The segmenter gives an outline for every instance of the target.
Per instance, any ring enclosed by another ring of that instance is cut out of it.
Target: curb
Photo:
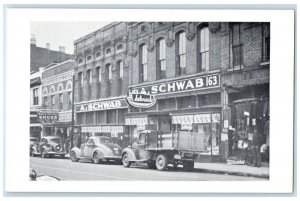
[[[215,170],[200,168],[194,168],[196,169],[201,171],[201,172],[217,174],[224,174],[240,176],[254,177],[261,178],[265,178],[269,179],[269,175],[267,174],[262,174],[264,173],[260,174],[250,173],[240,172],[236,172],[220,170]]]

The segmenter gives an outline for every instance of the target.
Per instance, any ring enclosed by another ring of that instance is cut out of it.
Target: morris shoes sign
[[[146,92],[144,88],[140,89],[142,90],[135,89],[129,90],[129,92],[127,96],[127,100],[129,104],[135,107],[146,108],[148,108],[154,106],[156,102],[155,96],[150,94],[150,92]]]

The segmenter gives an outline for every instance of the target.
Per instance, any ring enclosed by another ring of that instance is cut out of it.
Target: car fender
[[[136,156],[134,152],[131,148],[126,148],[125,149],[124,148],[122,152],[122,156],[126,153],[127,153],[129,161],[136,161],[136,159],[137,161]]]
[[[71,149],[71,152],[74,151],[76,158],[80,158],[81,154],[81,150],[77,147],[75,147]]]
[[[97,148],[94,149],[93,152],[92,156],[94,156],[94,153],[97,153],[99,157],[99,158],[103,158],[108,155],[106,154],[105,150],[102,149],[97,147]]]

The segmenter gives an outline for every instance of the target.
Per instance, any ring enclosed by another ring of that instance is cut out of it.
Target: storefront
[[[129,87],[127,99],[130,105],[129,112],[125,118],[125,123],[128,127],[132,142],[136,138],[141,130],[150,129],[159,130],[163,133],[171,133],[182,132],[197,133],[197,137],[195,145],[197,149],[201,151],[201,156],[198,160],[205,159],[211,160],[213,158],[218,160],[220,153],[220,135],[221,127],[220,125],[222,114],[220,80],[220,74],[213,74],[203,76],[195,75],[187,77],[183,79],[176,79],[166,82],[156,82],[152,84],[133,86]]]
[[[75,142],[78,144],[82,143],[90,136],[106,136],[111,137],[113,141],[123,147],[127,146],[129,143],[129,138],[127,128],[123,125],[125,124],[124,117],[126,112],[127,114],[128,105],[124,97],[120,97],[116,98],[113,98],[94,101],[83,102],[75,104],[76,120],[76,127],[78,128],[79,132],[77,137],[79,142]]]

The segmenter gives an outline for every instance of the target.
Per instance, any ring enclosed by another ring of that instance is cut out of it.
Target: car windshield
[[[112,143],[112,140],[111,139],[107,139],[103,138],[105,139],[100,139],[100,143]]]
[[[60,143],[60,139],[58,138],[53,138],[48,140],[50,141],[48,142],[55,143]]]

